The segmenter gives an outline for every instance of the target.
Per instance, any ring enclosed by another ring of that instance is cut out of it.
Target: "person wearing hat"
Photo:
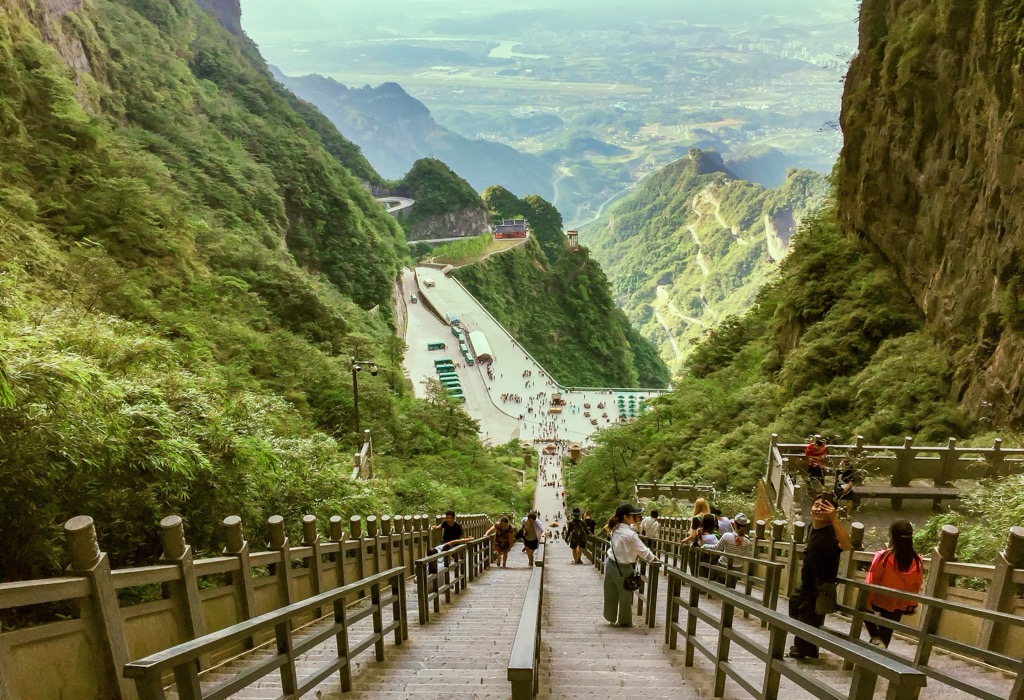
[[[572,511],[572,519],[567,525],[565,531],[565,540],[572,550],[573,563],[578,564],[582,563],[582,557],[587,541],[588,530],[579,507],[574,507]]]
[[[642,509],[627,503],[622,503],[617,508],[614,514],[609,520],[605,530],[609,536],[611,544],[605,564],[603,617],[611,624],[627,627],[632,626],[632,614],[633,592],[624,590],[623,580],[634,573],[636,561],[639,557],[650,563],[660,563],[658,557],[641,541],[639,535],[630,527],[640,521]]]
[[[741,512],[731,519],[732,531],[723,534],[716,545],[705,545],[704,549],[713,549],[724,552],[749,545],[751,541],[748,535],[749,531],[750,522],[746,515]],[[728,557],[720,557],[719,564],[723,566],[728,566]]]

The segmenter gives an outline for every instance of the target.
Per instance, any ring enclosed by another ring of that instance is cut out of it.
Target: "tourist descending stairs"
[[[557,542],[548,545],[545,563],[545,584],[541,654],[539,699],[582,699],[635,697],[650,700],[659,699],[710,698],[711,685],[703,674],[684,673],[682,654],[666,654],[662,644],[664,627],[650,629],[643,625],[640,616],[634,617],[634,627],[626,628],[611,625],[602,618],[603,593],[602,580],[591,565],[573,563],[569,547]]]

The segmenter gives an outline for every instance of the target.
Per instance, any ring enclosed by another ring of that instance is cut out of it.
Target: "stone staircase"
[[[559,541],[547,546],[539,698],[545,700],[609,699],[634,696],[652,699],[712,698],[713,664],[697,653],[693,668],[683,666],[683,650],[668,651],[664,644],[664,597],[659,595],[657,627],[648,630],[635,615],[633,628],[612,627],[602,619],[602,576],[588,563],[573,565],[569,548]],[[397,648],[389,636],[385,662],[377,663],[370,651],[353,662],[353,692],[342,694],[336,675],[323,683],[309,696],[323,699],[417,699],[456,700],[509,698],[511,693],[506,671],[530,572],[521,553],[514,551],[509,569],[490,568],[424,626],[419,626],[412,611],[409,640]],[[936,651],[932,664],[987,691],[1006,697],[1013,680],[1001,672]],[[845,696],[852,673],[842,670],[841,660],[824,652],[820,660],[798,662],[811,666],[820,678]],[[203,675],[203,686],[208,689],[231,673],[259,662],[269,653],[257,649]],[[281,687],[276,673],[231,697],[241,700],[260,700],[280,697]],[[734,643],[731,653],[733,666],[750,669],[749,679],[759,686],[764,664]],[[298,674],[308,673],[323,657],[336,654],[333,640],[298,658]],[[932,681],[921,691],[920,700],[942,700],[973,697]],[[756,620],[736,616],[734,628],[767,644],[768,636]],[[786,700],[802,700],[816,697],[784,678],[778,695]],[[891,649],[906,658],[913,657],[914,645],[896,637]],[[700,622],[697,631],[704,642],[714,647],[717,632]],[[353,644],[370,633],[369,619],[352,628]],[[730,680],[724,697],[730,700],[750,697]],[[701,606],[717,617],[718,602],[702,597]],[[830,617],[828,627],[845,634],[845,621]],[[880,680],[874,697],[885,698],[886,684]],[[781,600],[779,610],[786,610],[786,600]]]

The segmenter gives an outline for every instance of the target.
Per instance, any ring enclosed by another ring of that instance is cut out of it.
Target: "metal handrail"
[[[517,631],[513,644],[507,669],[507,677],[511,684],[512,696],[513,700],[528,700],[536,695],[539,689],[539,668],[541,641],[543,598],[543,583],[545,566],[538,565],[531,574]],[[535,555],[539,562],[543,562],[544,544],[540,544]]]
[[[911,663],[926,675],[957,689],[985,700],[1024,700],[1024,659],[974,647],[938,634],[942,611],[966,614],[990,624],[1024,628],[1024,618],[1012,614],[978,608],[937,598],[884,587],[839,576],[836,582],[858,589],[854,607],[839,604],[839,611],[851,616],[850,640],[858,641],[863,622],[867,620],[910,637],[916,641],[915,655]],[[1009,694],[989,692],[972,684],[928,666],[933,648],[943,649],[997,667],[1014,675],[1013,688]],[[919,628],[891,620],[867,611],[867,597],[870,592],[886,594],[923,605],[922,620]],[[896,658],[901,658],[891,652],[884,651]]]
[[[388,633],[394,632],[396,646],[408,639],[404,567],[397,567],[332,590],[126,664],[123,670],[124,677],[134,680],[141,700],[164,700],[163,674],[173,671],[178,697],[182,700],[218,700],[226,698],[279,669],[283,696],[299,698],[335,672],[339,673],[342,692],[351,691],[351,664],[353,657],[373,646],[377,662],[385,659],[384,639]],[[253,666],[237,672],[229,679],[206,691],[200,685],[198,659],[227,645],[243,640],[273,629],[276,641],[276,653]],[[302,679],[297,675],[296,658],[333,637],[337,638],[337,657],[320,667],[312,674]],[[297,643],[293,638],[295,620],[315,613],[317,609],[333,605],[334,622]],[[367,617],[373,617],[373,634],[353,646],[349,639],[349,627]],[[369,587],[370,605],[353,612],[346,609],[346,599]],[[384,624],[382,611],[389,603],[392,607],[392,623]],[[381,584],[389,586],[388,595],[382,597]]]
[[[819,680],[820,674],[784,661],[786,636],[796,635],[850,662],[854,668],[848,697],[852,700],[872,699],[879,676],[888,681],[887,697],[896,700],[913,700],[927,681],[924,673],[871,647],[865,647],[784,615],[726,587],[700,578],[675,567],[665,567],[668,580],[665,641],[671,649],[676,649],[679,635],[683,634],[685,645],[685,667],[692,667],[695,649],[714,663],[714,697],[723,697],[727,676],[752,696],[768,700],[777,700],[780,681],[783,676],[817,697],[840,697],[832,687]],[[771,637],[766,651],[763,640],[754,639],[731,627],[736,609],[766,622]],[[756,685],[748,680],[749,667],[732,665],[729,656],[733,642],[766,664],[762,683]],[[712,625],[718,632],[717,644],[713,649],[697,635],[697,621]],[[709,611],[698,608],[701,592],[721,601],[721,614],[716,620]],[[681,609],[687,610],[685,626],[679,623]],[[688,588],[688,598],[684,600],[680,592],[685,584]]]
[[[440,601],[443,593],[446,604],[451,604],[451,593],[459,594],[485,569],[489,567],[492,560],[493,544],[493,536],[483,536],[470,542],[461,544],[448,550],[415,560],[419,625],[425,625],[429,620],[432,605],[434,613],[440,613]],[[444,569],[440,568],[439,562],[444,564]]]

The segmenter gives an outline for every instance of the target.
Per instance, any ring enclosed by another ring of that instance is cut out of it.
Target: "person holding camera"
[[[633,592],[638,586],[635,563],[639,557],[650,563],[660,563],[658,557],[645,545],[631,526],[640,522],[642,509],[627,503],[621,503],[617,508],[614,515],[610,518],[605,529],[610,539],[611,544],[605,564],[603,617],[611,624],[626,627],[632,627],[632,614]]]

